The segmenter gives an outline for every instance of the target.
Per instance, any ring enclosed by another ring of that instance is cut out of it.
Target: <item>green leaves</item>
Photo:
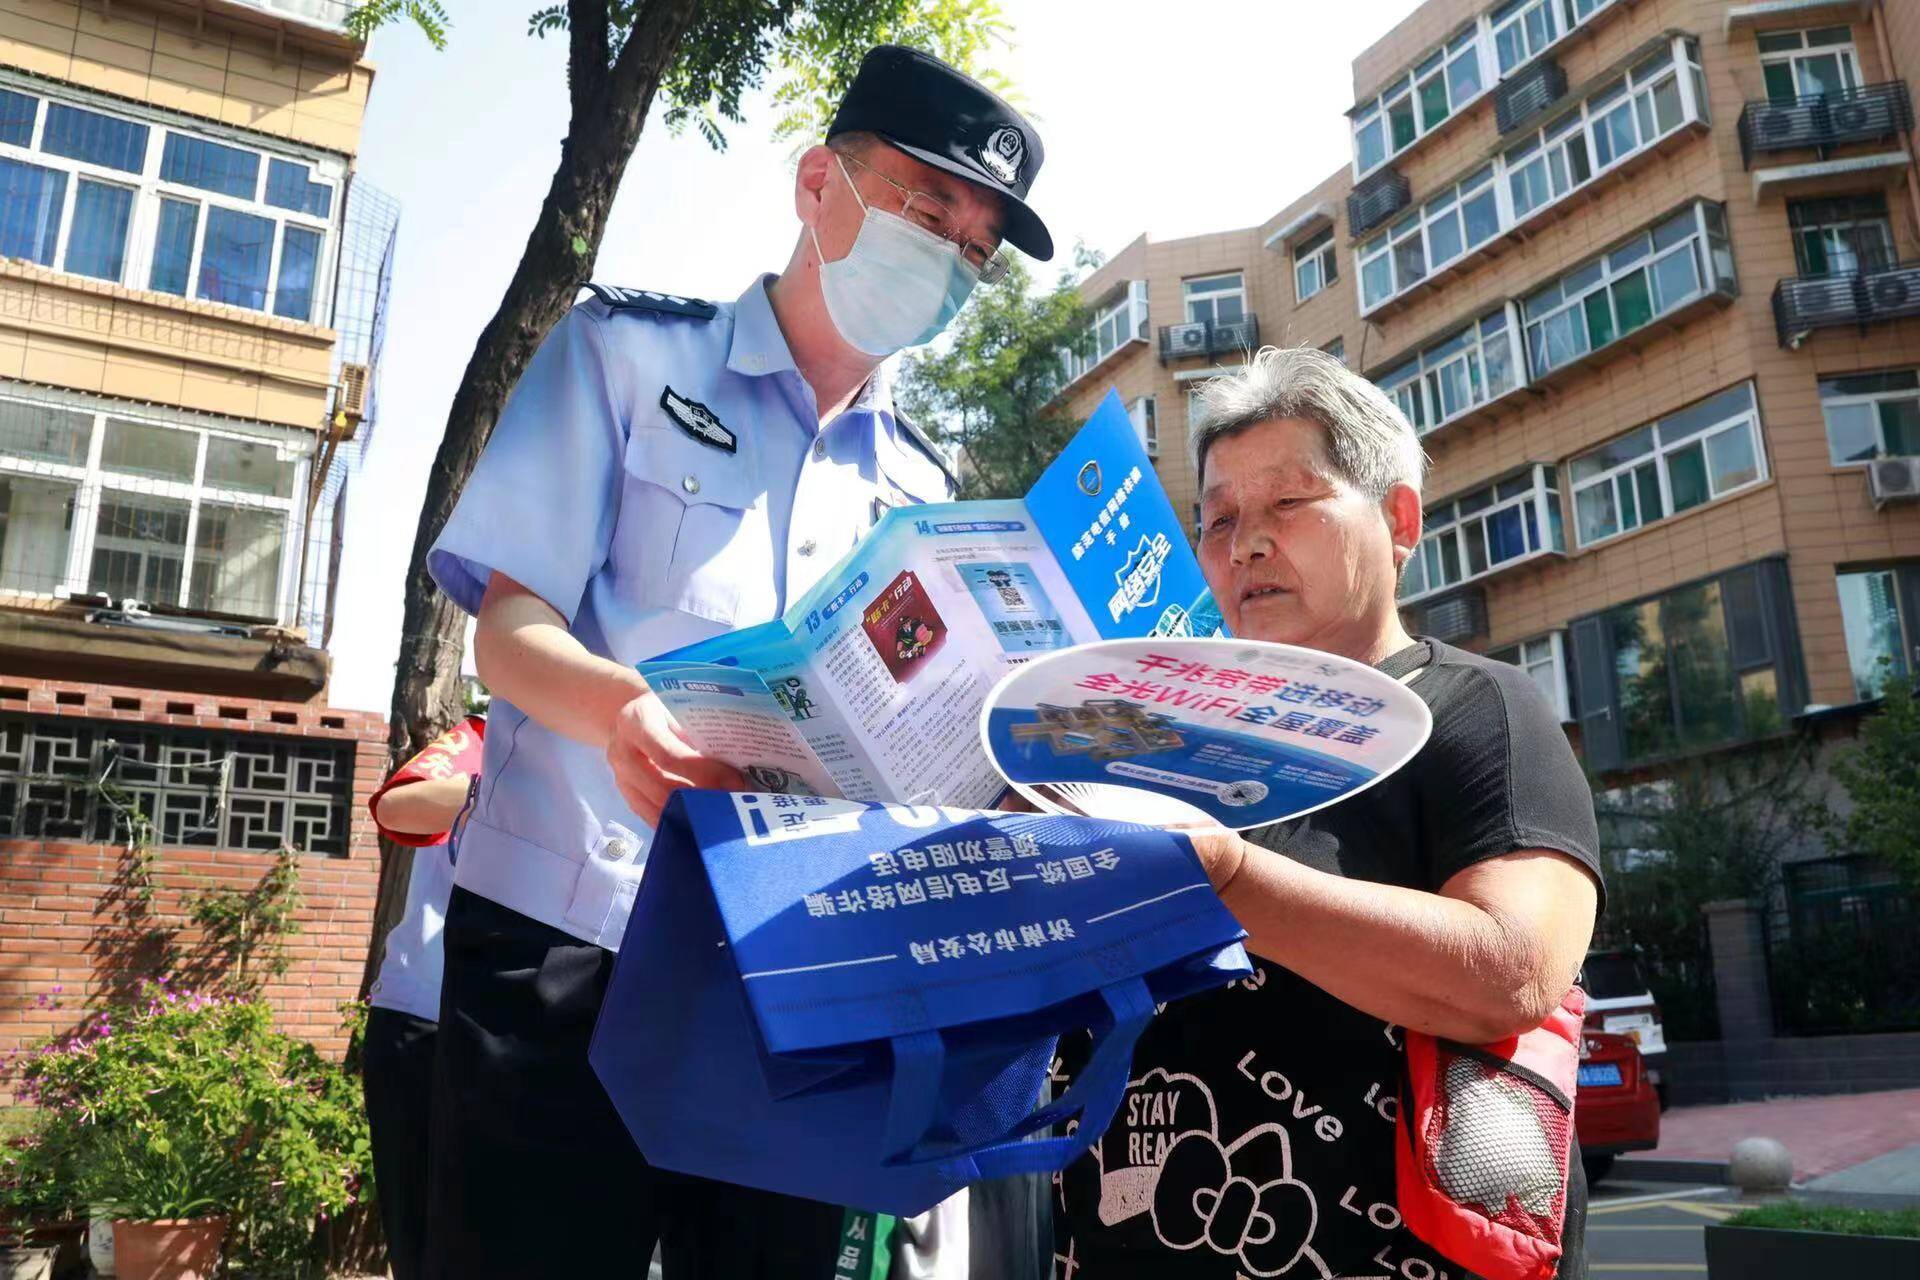
[[[358,39],[365,41],[380,27],[399,22],[412,23],[436,50],[445,50],[447,43],[447,30],[452,25],[451,18],[439,0],[367,0],[349,11],[345,24],[349,32]]]
[[[950,330],[946,343],[907,357],[897,392],[902,406],[942,442],[961,451],[962,498],[1021,496],[1078,427],[1055,398],[1065,382],[1060,351],[1086,341],[1089,316],[1070,277],[1064,274],[1049,292],[1033,293],[1031,272],[1017,257],[1007,277],[998,284],[979,289]]]
[[[1852,812],[1834,827],[1834,834],[1849,851],[1870,856],[1891,867],[1908,886],[1920,892],[1920,803],[1920,705],[1911,675],[1885,668],[1880,710],[1862,721],[1857,745],[1838,755],[1831,769],[1852,800]]]
[[[189,1217],[224,1211],[234,1217],[228,1252],[244,1273],[265,1278],[310,1276],[314,1229],[321,1216],[336,1216],[366,1194],[371,1178],[370,1142],[357,1080],[312,1047],[273,1030],[271,1009],[261,1000],[184,995],[156,985],[147,987],[137,1007],[112,1010],[76,1039],[49,1043],[24,1060],[20,1090],[39,1104],[34,1149],[67,1154],[56,1195],[43,1187],[39,1199],[75,1206],[101,1202],[135,1218]]]

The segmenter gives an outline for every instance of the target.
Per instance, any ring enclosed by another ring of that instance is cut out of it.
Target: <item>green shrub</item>
[[[1784,1201],[1744,1210],[1724,1220],[1725,1226],[1911,1238],[1920,1238],[1920,1210],[1863,1210],[1811,1204],[1795,1201]]]
[[[271,1009],[259,998],[179,993],[160,982],[144,988],[141,1004],[96,1017],[82,1032],[41,1045],[18,1064],[19,1093],[42,1108],[40,1140],[76,1153],[79,1192],[124,1204],[141,1216],[193,1206],[194,1214],[223,1210],[233,1218],[228,1255],[235,1265],[263,1277],[298,1277],[315,1274],[315,1226],[353,1205],[370,1185],[369,1141],[357,1080],[307,1044],[273,1030]]]

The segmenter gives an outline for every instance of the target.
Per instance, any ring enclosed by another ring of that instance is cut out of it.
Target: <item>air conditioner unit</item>
[[[1908,457],[1876,459],[1869,464],[1868,477],[1869,491],[1876,510],[1892,503],[1920,500],[1920,458]]]
[[[1203,355],[1207,353],[1208,337],[1207,326],[1203,321],[1170,326],[1168,337],[1169,350],[1175,355]]]
[[[364,418],[372,371],[368,365],[349,363],[342,365],[340,379],[341,386],[338,404],[340,412],[356,422]]]

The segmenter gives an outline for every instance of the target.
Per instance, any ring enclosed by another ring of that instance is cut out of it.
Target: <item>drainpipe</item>
[[[1901,145],[1908,155],[1909,163],[1906,170],[1909,228],[1910,234],[1920,241],[1920,172],[1916,172],[1913,134],[1909,133],[1901,136]],[[1886,0],[1878,0],[1874,6],[1873,25],[1878,52],[1889,79],[1900,80],[1904,78],[1895,62],[1886,29]]]

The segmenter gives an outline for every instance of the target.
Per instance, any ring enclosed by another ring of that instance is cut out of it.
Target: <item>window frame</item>
[[[1797,273],[1801,279],[1827,279],[1888,269],[1900,260],[1890,209],[1882,192],[1874,192],[1851,196],[1791,199],[1787,202],[1788,224]],[[1861,257],[1852,245],[1847,251],[1856,253],[1856,264],[1852,270],[1836,270],[1832,268],[1833,248],[1827,245],[1822,251],[1829,257],[1828,270],[1815,272],[1806,255],[1804,239],[1810,234],[1821,235],[1873,227],[1881,233],[1881,249],[1870,261]],[[1854,207],[1843,209],[1839,207],[1848,203]],[[1871,206],[1877,201],[1879,207],[1876,212]]]
[[[1156,396],[1148,395],[1134,398],[1127,406],[1129,418],[1133,424],[1138,439],[1149,458],[1157,458],[1159,453],[1159,440]]]
[[[1699,45],[1692,37],[1675,36],[1664,51],[1651,53],[1475,170],[1355,247],[1354,257],[1360,315],[1371,315],[1440,272],[1475,256],[1488,245],[1695,124],[1710,124],[1694,78],[1701,68]],[[1618,151],[1605,163],[1599,162],[1599,128],[1621,108],[1623,100],[1637,140],[1630,149]],[[1480,240],[1471,240],[1465,209],[1490,193],[1494,202],[1494,229]],[[1519,180],[1544,165],[1548,195],[1522,212],[1517,192]],[[1670,83],[1678,100],[1677,117],[1669,127],[1659,128],[1656,101]],[[1437,257],[1435,228],[1457,221],[1457,247]],[[1409,278],[1402,266],[1402,248],[1418,237],[1421,271]],[[1386,291],[1374,295],[1368,277],[1385,262]],[[1585,173],[1575,178],[1575,154],[1583,154]],[[1644,132],[1650,118],[1654,131]]]
[[[1328,225],[1293,249],[1293,269],[1296,304],[1303,304],[1339,281],[1337,248],[1333,225]],[[1306,283],[1305,274],[1311,270],[1317,282],[1310,289]]]
[[[1838,23],[1823,27],[1787,28],[1756,32],[1754,39],[1762,77],[1762,88],[1768,102],[1775,101],[1765,82],[1767,67],[1786,65],[1793,80],[1796,98],[1811,96],[1801,89],[1801,63],[1814,58],[1832,55],[1837,57],[1845,78],[1852,82],[1847,91],[1857,90],[1865,84],[1864,71],[1851,23]],[[1817,45],[1810,44],[1810,37],[1816,33],[1836,31],[1844,28],[1848,34],[1845,42]],[[1798,37],[1797,48],[1768,50],[1761,47],[1766,40],[1788,37]]]
[[[1749,379],[1638,426],[1568,460],[1568,491],[1572,509],[1575,546],[1583,550],[1604,545],[1634,532],[1706,509],[1765,483],[1770,477],[1765,448],[1765,435],[1755,382]],[[1698,444],[1705,461],[1708,442],[1744,427],[1748,432],[1756,472],[1751,479],[1717,491],[1711,466],[1706,468],[1707,497],[1682,512],[1674,509],[1670,458]],[[1743,388],[1749,393],[1746,407],[1728,416],[1713,419],[1672,440],[1660,439],[1660,426]],[[1612,489],[1616,529],[1593,539],[1586,538],[1581,517],[1581,495],[1604,487]],[[1574,468],[1581,462],[1645,431],[1652,447],[1592,475],[1576,480]],[[1660,517],[1645,520],[1639,497],[1640,470],[1652,466],[1662,509]],[[1628,527],[1619,517],[1624,505],[1619,495],[1622,484],[1629,485],[1635,496],[1636,523]]]
[[[1564,272],[1520,301],[1529,371],[1535,381],[1561,368],[1569,367],[1616,343],[1633,333],[1724,288],[1737,290],[1723,208],[1698,197],[1622,243]],[[1654,295],[1656,266],[1678,256],[1683,249],[1693,255],[1696,288],[1682,298],[1661,303]],[[1630,329],[1621,329],[1615,287],[1640,272],[1645,274],[1649,301],[1655,305],[1645,320]],[[1552,337],[1547,326],[1567,314],[1577,315],[1586,344],[1564,360],[1550,361]],[[1586,301],[1604,291],[1608,296],[1608,316],[1614,328],[1604,342],[1594,343]],[[1680,238],[1662,246],[1660,236],[1689,218],[1692,224]],[[1719,212],[1719,230],[1712,225],[1709,207]],[[1566,282],[1578,280],[1577,292],[1567,293]],[[1560,295],[1548,304],[1541,301],[1555,289]],[[1645,246],[1639,256],[1619,261]]]
[[[1564,631],[1555,630],[1539,635],[1525,637],[1510,644],[1489,648],[1484,655],[1489,659],[1508,663],[1525,673],[1539,686],[1538,671],[1543,665],[1553,673],[1553,688],[1544,689],[1562,724],[1572,723],[1573,717]],[[1546,644],[1547,650],[1543,656],[1529,656],[1530,647]],[[1515,654],[1512,658],[1502,656],[1509,653]]]
[[[289,145],[273,148],[230,131],[159,112],[142,112],[61,86],[48,86],[22,74],[0,70],[0,87],[35,101],[33,126],[26,146],[0,141],[0,158],[66,174],[58,234],[50,263],[38,264],[52,271],[182,301],[230,308],[237,312],[323,327],[330,323],[330,282],[338,252],[346,182],[344,168],[336,160]],[[200,276],[212,207],[269,221],[274,229],[260,308],[202,297]],[[84,181],[133,192],[118,278],[97,276],[68,269],[79,187]],[[52,105],[86,112],[147,130],[142,169],[137,173],[42,150]],[[247,152],[258,158],[251,199],[232,196],[160,177],[170,134]],[[192,206],[196,209],[184,293],[153,287],[163,205],[168,200]],[[280,279],[289,226],[320,235],[307,317],[283,316],[278,311]],[[329,214],[324,218],[266,202],[274,161],[304,167],[308,182],[330,190]]]
[[[1405,566],[1397,602],[1404,606],[1551,555],[1567,554],[1557,468],[1548,464],[1536,463],[1430,506],[1420,542]],[[1508,510],[1533,508],[1530,542],[1536,543],[1520,554],[1496,561],[1491,558],[1491,529],[1487,522]],[[1469,529],[1476,526],[1480,529],[1480,545],[1487,564],[1477,571],[1471,568]],[[1446,542],[1453,542],[1453,563],[1459,574],[1448,581],[1434,582],[1435,571],[1446,569]],[[1526,490],[1501,497],[1500,490],[1523,478],[1529,484]],[[1485,503],[1463,511],[1465,504],[1477,503],[1485,496]]]
[[[296,612],[300,539],[304,524],[302,502],[313,461],[314,445],[306,432],[266,433],[232,420],[164,410],[155,406],[35,388],[32,392],[12,382],[0,387],[0,413],[23,405],[27,410],[85,414],[90,419],[85,462],[76,466],[0,452],[0,475],[73,485],[72,508],[60,582],[46,590],[0,585],[0,594],[15,598],[54,600],[92,593],[94,550],[100,545],[102,508],[108,501],[155,499],[188,504],[180,582],[174,599],[148,601],[197,613],[213,611],[191,606],[201,510],[209,506],[279,513],[281,542],[272,603],[274,624],[287,625]],[[103,457],[109,425],[118,422],[190,434],[195,439],[192,480],[169,480],[109,466]],[[210,442],[216,438],[275,449],[278,461],[291,463],[286,498],[206,483]]]
[[[1895,674],[1910,674],[1920,656],[1920,618],[1915,618],[1915,606],[1920,604],[1920,567],[1910,562],[1894,562],[1855,566],[1835,566],[1834,573],[1836,597],[1842,621],[1842,636],[1857,701],[1870,701],[1880,696],[1880,691],[1865,692],[1861,685],[1847,607],[1847,596],[1841,586],[1844,579],[1887,575],[1898,637],[1897,648],[1889,655],[1872,655],[1874,662],[1881,656],[1892,656]]]
[[[1182,300],[1186,324],[1205,323],[1210,325],[1242,323],[1248,315],[1246,280],[1244,270],[1235,269],[1182,278]],[[1229,299],[1237,300],[1240,306],[1239,319],[1220,320],[1218,316],[1220,302]],[[1195,304],[1205,304],[1209,312],[1204,316],[1196,316]],[[1214,282],[1229,280],[1233,282],[1230,286]],[[1195,285],[1208,286],[1196,290]]]
[[[1472,320],[1468,324],[1423,347],[1415,356],[1376,378],[1376,384],[1398,406],[1421,438],[1528,385],[1527,367],[1517,308],[1508,302]],[[1444,413],[1443,372],[1458,362],[1467,365],[1469,387],[1478,387],[1480,394],[1452,413]],[[1487,374],[1487,354],[1500,340],[1506,342],[1508,367],[1512,372],[1512,384],[1496,392]],[[1473,337],[1456,348],[1455,344],[1470,332]]]
[[[1512,4],[1493,9],[1487,16],[1489,44],[1498,78],[1504,81],[1524,70],[1534,61],[1613,5],[1616,0],[1513,0]],[[1538,47],[1530,47],[1524,55],[1510,65],[1502,66],[1499,39],[1503,32],[1524,22],[1526,13],[1544,11],[1555,29]],[[1579,11],[1582,4],[1590,5],[1584,14]]]
[[[1920,405],[1920,366],[1871,371],[1830,375],[1817,381],[1830,464],[1835,468],[1857,469],[1870,466],[1873,461],[1884,458],[1920,456],[1920,448],[1913,453],[1894,454],[1888,449],[1885,424],[1878,406],[1884,403],[1913,401]],[[1860,407],[1871,406],[1876,450],[1872,458],[1842,459],[1835,457],[1834,427],[1830,410]],[[1911,377],[1915,383],[1912,387],[1894,388],[1863,392],[1829,394],[1827,387],[1847,378],[1877,377]]]
[[[1479,18],[1460,27],[1352,110],[1353,172],[1356,182],[1372,174],[1488,94],[1497,83],[1482,22]],[[1429,122],[1421,109],[1422,95],[1436,80],[1442,85],[1449,108],[1444,114]],[[1395,146],[1392,139],[1391,112],[1405,101],[1411,107],[1412,135],[1403,145]],[[1380,125],[1384,146],[1380,160],[1370,165],[1362,164],[1361,135],[1376,122]],[[1452,71],[1470,55],[1474,69],[1475,87],[1455,101]]]
[[[1769,557],[1572,618],[1569,624],[1576,716],[1589,767],[1601,773],[1721,750],[1781,733],[1805,707],[1806,688],[1792,592],[1784,557]],[[1686,726],[1679,679],[1697,669],[1700,661],[1676,662],[1675,643],[1668,621],[1669,602],[1682,593],[1717,587],[1734,733],[1716,741],[1685,742]],[[1669,707],[1678,745],[1670,751],[1636,755],[1628,753],[1615,618],[1651,605],[1657,608]],[[1755,726],[1749,717],[1747,679],[1763,672],[1769,677],[1779,726]]]

